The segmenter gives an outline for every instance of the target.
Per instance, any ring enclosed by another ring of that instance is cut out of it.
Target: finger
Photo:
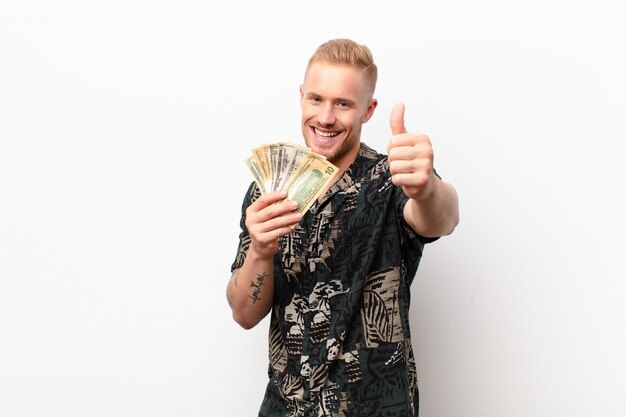
[[[404,122],[404,116],[405,106],[401,103],[397,103],[393,108],[391,112],[390,119],[390,127],[393,135],[397,135],[407,133]]]
[[[260,211],[273,204],[286,198],[288,193],[285,191],[276,191],[274,192],[269,192],[262,195],[253,203],[255,211]]]
[[[427,175],[430,175],[432,168],[432,164],[429,160],[425,159],[411,159],[405,160],[399,159],[397,160],[390,161],[389,166],[389,170],[392,175],[400,173],[415,173],[419,174],[424,173]]]
[[[295,230],[288,226],[287,226],[279,228],[275,229],[274,229],[264,234],[263,237],[267,239],[266,244],[273,242],[282,237],[289,234]]]
[[[394,160],[389,162],[389,170],[392,175],[403,173],[409,173],[416,172],[420,167],[416,164],[414,160]]]
[[[302,216],[300,213],[291,213],[270,220],[267,222],[262,224],[262,226],[259,231],[275,237],[279,237],[287,234],[292,232],[296,224],[298,224]]]
[[[293,231],[293,227],[291,227],[299,222],[302,217],[302,213],[297,212],[293,213],[287,213],[280,216],[274,217],[262,222],[254,223],[252,222],[248,227],[252,236],[253,234],[255,240],[267,244],[277,238],[287,234]]]
[[[274,227],[278,227],[282,224],[281,221],[283,217],[295,215],[298,208],[298,203],[294,201],[287,201],[271,205],[267,207],[258,213],[258,218],[259,222],[269,222],[273,220],[272,225]]]
[[[425,187],[428,183],[429,176],[427,172],[412,172],[410,173],[399,173],[392,176],[392,181],[394,185],[416,188],[420,188]]]
[[[432,160],[433,158],[433,152],[432,145],[427,135],[418,135],[404,134],[402,135],[394,136],[391,140],[388,147],[388,155],[390,160],[405,159],[411,159],[420,157]]]
[[[430,140],[429,140],[428,136],[421,134],[418,135],[414,134],[401,134],[394,136],[391,140],[393,147],[409,146],[410,147],[420,144],[430,144]]]

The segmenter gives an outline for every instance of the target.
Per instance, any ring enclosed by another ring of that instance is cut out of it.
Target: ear
[[[301,101],[303,98],[303,85],[300,85],[299,89],[300,97]]]
[[[373,99],[370,99],[361,123],[365,123],[370,120],[370,119],[373,115],[378,103],[376,99],[372,98]]]

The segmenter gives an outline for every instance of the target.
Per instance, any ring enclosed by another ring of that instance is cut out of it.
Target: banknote
[[[265,180],[262,173],[258,163],[254,156],[252,156],[244,160],[246,164],[253,175],[254,179],[262,194],[266,193]]]
[[[316,154],[310,154],[299,170],[288,182],[286,189],[288,193],[287,199],[299,202],[298,211],[304,213],[310,208],[315,201],[326,188],[339,170],[325,159]]]
[[[283,190],[287,191],[289,200],[297,201],[299,205],[298,211],[304,213],[312,206],[315,201],[328,186],[338,172],[338,168],[332,164],[322,155],[312,152],[310,148],[289,142],[278,142],[262,145],[252,149],[252,156],[245,159],[246,165],[252,174],[256,183],[262,194],[273,191]]]
[[[260,145],[262,146],[252,149],[252,153],[258,167],[259,173],[264,186],[264,190],[270,190],[270,169],[268,156],[269,152],[268,147],[270,145]]]
[[[308,148],[295,144],[287,143],[283,145],[284,153],[283,164],[280,168],[279,173],[279,179],[274,186],[277,191],[285,188],[288,182],[298,171],[301,165],[310,154],[310,150]]]

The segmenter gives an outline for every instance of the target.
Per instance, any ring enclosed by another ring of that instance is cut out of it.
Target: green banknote
[[[294,143],[286,142],[279,142],[270,144],[264,144],[252,150],[252,156],[246,158],[245,162],[262,194],[269,192],[283,190],[287,191],[289,200],[297,201],[299,205],[298,211],[302,213],[306,212],[320,195],[329,185],[338,172],[338,168],[326,160],[324,156],[313,152],[308,148]]]

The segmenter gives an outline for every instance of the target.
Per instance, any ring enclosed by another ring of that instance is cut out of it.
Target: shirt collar
[[[379,162],[384,155],[379,154],[373,149],[361,142],[359,151],[355,160],[340,176],[338,180],[326,191],[320,202],[321,205],[329,198],[337,192],[347,189],[369,172],[375,164]]]

